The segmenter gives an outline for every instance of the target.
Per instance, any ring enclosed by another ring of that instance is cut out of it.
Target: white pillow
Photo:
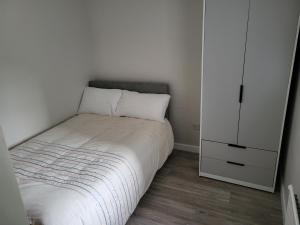
[[[80,106],[78,113],[91,113],[103,115],[107,115],[111,116],[114,115],[118,102],[122,94],[122,91],[117,89],[104,89],[98,88],[86,87],[84,91],[83,97]]]
[[[124,116],[144,119],[153,120],[164,122],[165,115],[170,99],[170,95],[164,94],[147,94],[123,90],[122,95],[117,106],[116,115],[120,116]]]

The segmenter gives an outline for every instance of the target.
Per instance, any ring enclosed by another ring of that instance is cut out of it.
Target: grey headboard
[[[99,88],[112,89],[120,89],[125,90],[134,91],[142,93],[146,93],[165,94],[170,94],[169,86],[167,83],[151,82],[138,82],[118,81],[98,80],[94,80],[89,82],[88,86],[91,87]],[[169,118],[169,109],[168,107],[166,114],[166,118]]]

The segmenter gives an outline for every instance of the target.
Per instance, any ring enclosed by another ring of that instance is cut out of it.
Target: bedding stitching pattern
[[[132,213],[140,197],[141,193],[139,189],[139,181],[136,172],[125,157],[117,153],[105,152],[98,149],[86,148],[72,148],[70,146],[47,142],[36,139],[32,140],[12,150],[11,155],[16,174],[20,178],[26,180],[32,180],[63,188],[77,192],[84,196],[88,196],[92,198],[97,202],[97,206],[102,213],[103,217],[98,213],[99,224],[103,224],[101,217],[105,219],[105,224],[124,224]],[[103,185],[115,201],[111,201],[111,198],[106,198],[101,193],[100,189]],[[114,185],[115,182],[110,180],[111,174],[117,178],[121,185]],[[115,189],[120,186],[123,188]],[[114,206],[109,208],[107,205]],[[129,174],[130,179],[127,178]],[[111,208],[115,210],[108,210]]]

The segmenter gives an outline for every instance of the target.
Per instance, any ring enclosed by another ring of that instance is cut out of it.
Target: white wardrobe
[[[295,45],[298,33],[298,22],[300,6],[300,0],[204,0],[203,29],[203,46],[201,111],[200,148],[200,175],[267,191],[274,191],[281,142],[295,49]]]

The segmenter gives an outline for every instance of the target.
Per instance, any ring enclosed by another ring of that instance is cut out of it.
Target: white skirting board
[[[285,225],[299,225],[299,218],[296,200],[294,191],[292,185],[289,185],[286,191],[284,183],[281,183],[281,203],[282,207],[283,223]],[[286,192],[287,190],[288,192],[287,198],[288,196],[287,202],[286,199]]]
[[[175,143],[174,145],[174,149],[184,151],[195,153],[199,153],[199,146],[185,144],[179,143]]]
[[[283,183],[281,183],[280,192],[281,190],[280,196],[281,194],[281,204],[282,210],[283,222],[285,221],[286,211],[286,204],[285,195],[286,197],[285,187]]]
[[[294,192],[293,186],[291,185],[289,185],[288,188],[289,193],[288,194],[288,200],[287,204],[285,217],[284,224],[285,225],[300,225],[299,220],[298,207],[297,202],[297,198]]]

